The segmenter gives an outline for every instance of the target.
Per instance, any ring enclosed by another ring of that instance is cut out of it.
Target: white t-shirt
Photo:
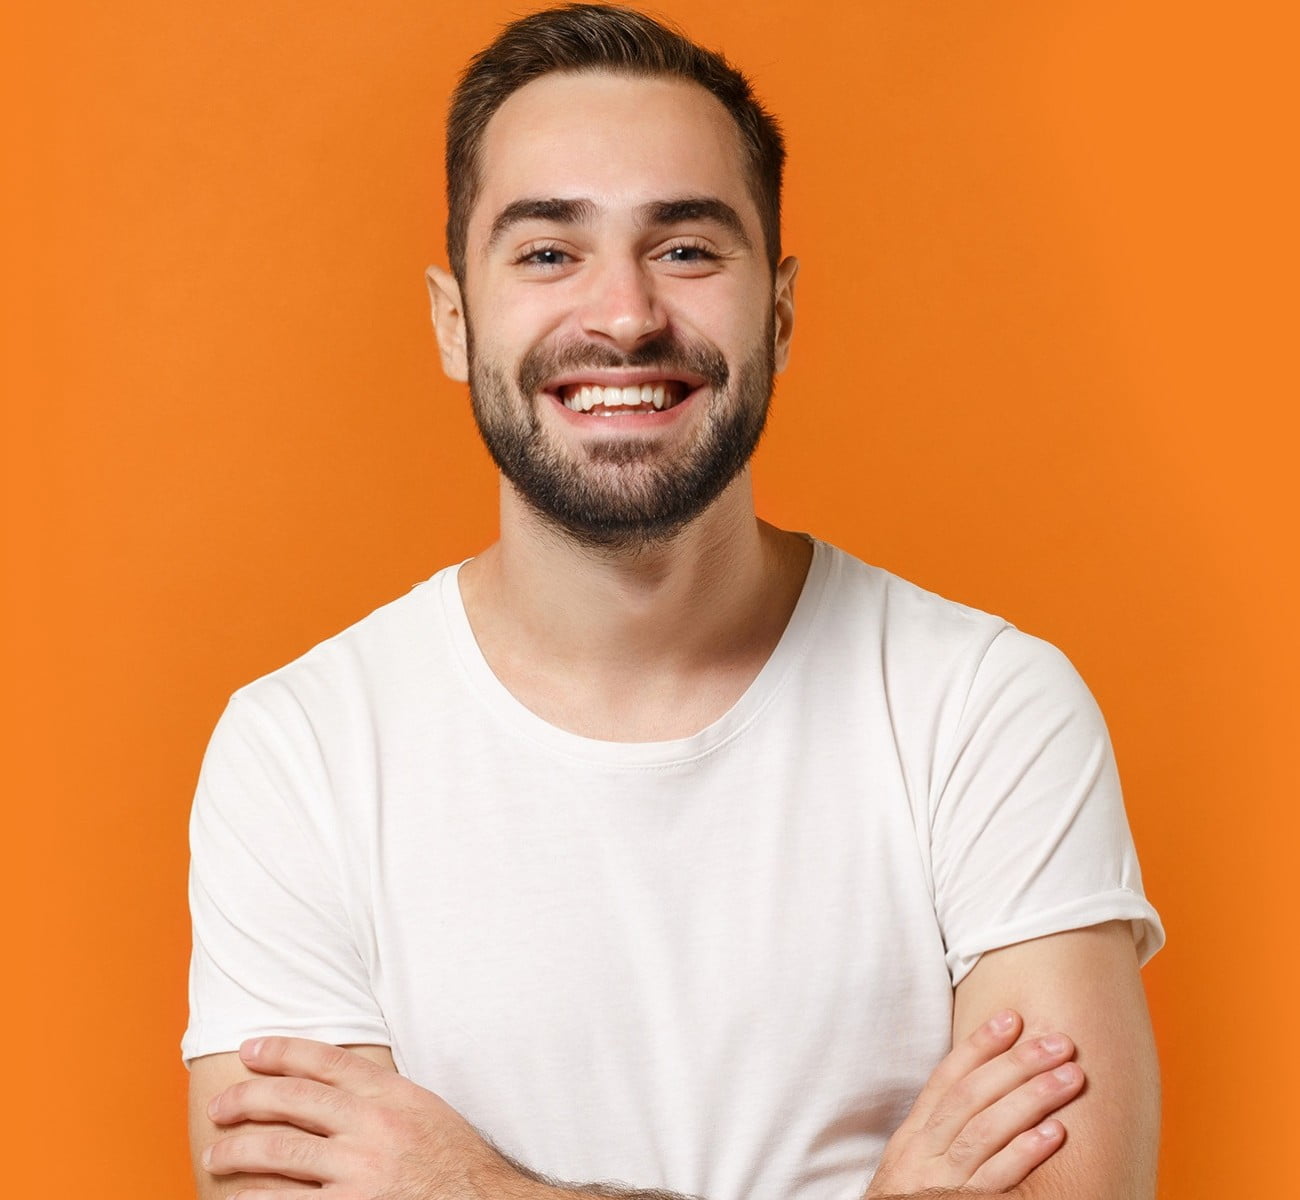
[[[1126,918],[1144,962],[1164,940],[1156,914],[1144,898],[1105,727],[1087,690],[1062,654],[991,616],[950,603],[818,542],[805,587],[783,638],[749,689],[726,715],[688,739],[653,743],[598,742],[552,727],[513,699],[476,648],[452,567],[231,699],[206,755],[193,814],[191,1020],[182,1045],[186,1058],[236,1049],[243,1038],[273,1031],[341,1043],[387,1043],[402,1073],[438,1093],[520,1162],[568,1182],[621,1181],[724,1200],[855,1200],[919,1088],[950,1045],[952,989],[986,950],[1058,931]]]

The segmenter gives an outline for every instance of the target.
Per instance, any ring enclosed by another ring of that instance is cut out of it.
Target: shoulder
[[[235,690],[212,733],[204,758],[201,786],[226,776],[243,779],[290,776],[280,781],[286,790],[317,793],[344,772],[360,769],[377,754],[374,731],[400,721],[426,718],[431,682],[448,677],[449,669],[443,618],[443,593],[448,575],[454,588],[453,567],[432,577],[281,667]]]
[[[1082,685],[1065,655],[1049,642],[1023,632],[1004,617],[952,600],[823,543],[819,550],[828,558],[827,581],[821,617],[829,636],[841,644],[852,641],[855,655],[878,654],[882,673],[894,685],[939,687],[950,698],[967,696],[972,689],[1002,686],[1015,680],[1056,681],[1071,689]]]
[[[976,729],[1004,742],[1004,727],[1049,729],[1064,722],[1098,734],[1102,722],[1090,692],[1066,655],[1051,643],[1019,629],[1005,618],[947,598],[825,544],[818,549],[827,559],[825,592],[819,616],[823,628],[818,648],[824,670],[842,672],[848,663],[866,687],[878,692],[900,732],[927,730],[926,744],[936,752],[957,751]]]
[[[443,593],[449,582],[454,587],[455,567],[450,567],[413,586],[406,594],[386,603],[338,633],[326,639],[283,666],[240,687],[232,696],[232,708],[254,712],[283,714],[296,708],[323,709],[360,698],[376,699],[385,689],[401,688],[417,668],[437,653],[443,622]]]
[[[1004,618],[949,599],[823,542],[818,548],[828,559],[827,611],[830,619],[843,626],[862,625],[877,627],[881,635],[898,644],[917,643],[929,648],[951,645],[982,649],[1011,624]]]

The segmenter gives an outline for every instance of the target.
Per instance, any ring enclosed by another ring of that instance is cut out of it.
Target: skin
[[[572,1200],[583,1193],[544,1179],[504,1157],[437,1096],[397,1075],[385,1047],[338,1048],[303,1039],[271,1037],[245,1042],[238,1055],[215,1055],[195,1061],[192,1070],[200,1083],[192,1094],[191,1121],[200,1196],[251,1199],[271,1194],[307,1197],[318,1184],[349,1200],[425,1200],[468,1196],[481,1200]],[[1058,1148],[1064,1133],[1059,1121],[1039,1119],[1079,1091],[1083,1073],[1069,1061],[1074,1049],[1067,1038],[1015,1040],[1022,1031],[1020,1016],[1008,1010],[978,1027],[944,1059],[886,1152],[889,1179],[925,1186],[940,1177],[1014,1184]],[[666,1193],[635,1193],[639,1200],[675,1200]],[[953,1147],[961,1147],[960,1161],[951,1161]]]
[[[532,346],[585,341],[627,356],[667,331],[717,347],[736,375],[769,336],[776,370],[788,362],[798,262],[788,257],[773,276],[767,265],[756,208],[738,166],[737,136],[724,109],[700,88],[674,81],[549,75],[514,94],[490,121],[483,144],[483,188],[469,225],[466,288],[438,270],[431,271],[436,328],[447,374],[462,381],[471,375],[465,311],[493,314],[474,324],[474,358],[510,376]],[[797,599],[811,554],[807,542],[757,521],[747,469],[695,521],[670,541],[612,557],[568,539],[533,511],[507,479],[501,482],[501,539],[461,569],[461,590],[474,632],[492,669],[521,701],[555,725],[598,739],[640,741],[685,736],[717,718],[740,696],[775,647]],[[609,443],[636,439],[651,443],[647,458],[666,470],[690,452],[710,419],[711,395],[684,404],[673,421],[651,430],[640,417],[573,420],[543,396],[515,396],[515,405],[535,413],[544,435],[559,452],[605,481],[615,471],[592,457]],[[715,198],[740,216],[743,238],[715,221],[646,227],[637,217],[644,204],[687,196]],[[590,200],[595,212],[582,225],[537,221],[515,224],[506,238],[490,239],[492,224],[510,205],[528,197]],[[664,260],[674,247],[690,244],[716,257],[682,266]],[[558,269],[517,262],[530,249],[553,249],[565,256]],[[674,613],[673,638],[663,638],[659,614]],[[633,466],[621,483],[634,487],[639,468]]]
[[[1155,1048],[1129,923],[1112,922],[1008,946],[985,954],[955,990],[954,1037],[959,1043],[995,1004],[1008,1004],[1023,1015],[1026,1036],[1039,1037],[1051,1030],[1068,1029],[1078,1048],[1074,1061],[1086,1074],[1086,1086],[1054,1114],[1069,1131],[1064,1145],[1009,1193],[1027,1200],[1150,1200],[1154,1197],[1161,1091]],[[867,1194],[873,1200],[922,1190],[919,1186],[899,1187],[886,1172],[884,1163]],[[942,1171],[962,1169],[962,1145],[930,1164]],[[997,1192],[976,1175],[976,1187]],[[934,1186],[950,1188],[959,1186],[949,1179]]]
[[[664,417],[579,417],[563,408],[546,379],[530,392],[517,385],[528,356],[571,345],[599,348],[581,369],[600,382],[666,333],[720,353],[732,380],[760,354],[778,371],[788,362],[798,263],[787,257],[772,274],[729,117],[708,93],[681,81],[588,74],[545,77],[520,90],[493,116],[484,140],[482,191],[471,217],[465,287],[435,268],[429,277],[443,368],[456,380],[490,381],[495,417],[534,430],[539,444],[571,474],[614,499],[629,496],[657,471],[670,474],[705,442],[720,411],[757,400],[743,390],[704,386]],[[551,723],[587,737],[618,741],[663,740],[691,735],[726,712],[750,684],[784,631],[809,565],[808,543],[756,519],[747,469],[740,471],[696,518],[667,535],[612,547],[574,535],[502,478],[500,540],[462,568],[459,582],[471,625],[490,667],[518,699]],[[955,990],[954,1046],[887,1147],[866,1195],[872,1199],[962,1187],[964,1196],[1001,1193],[1042,1200],[1135,1200],[1152,1195],[1158,1099],[1154,1052],[1128,926],[1115,924],[1038,939],[986,954]],[[358,1198],[531,1197],[576,1195],[506,1161],[436,1095],[397,1075],[383,1046],[344,1051],[296,1039],[269,1038],[191,1065],[191,1134],[201,1197],[313,1194],[320,1183],[339,1200]],[[724,206],[736,219],[651,220],[656,204],[701,196]],[[572,201],[563,217],[501,218],[538,199]]]

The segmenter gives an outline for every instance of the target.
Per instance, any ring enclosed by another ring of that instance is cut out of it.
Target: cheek
[[[770,288],[747,281],[739,281],[724,275],[699,279],[671,280],[662,290],[663,301],[671,323],[684,334],[705,339],[730,357],[746,355],[759,341],[769,327],[772,302]]]
[[[556,281],[548,284],[536,283],[522,285],[487,287],[474,297],[474,311],[481,314],[480,324],[484,327],[484,341],[490,340],[501,345],[527,345],[563,324],[576,307],[572,289],[564,286],[564,281]]]

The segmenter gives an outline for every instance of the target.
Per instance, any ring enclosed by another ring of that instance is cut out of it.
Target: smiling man
[[[448,131],[449,271],[429,271],[437,336],[446,373],[468,383],[476,419],[501,475],[499,541],[233,697],[206,757],[193,817],[191,1022],[184,1041],[200,1195],[327,1194],[351,1200],[699,1194],[712,1200],[1009,1193],[1029,1198],[1150,1197],[1153,1185],[1159,1085],[1138,968],[1163,937],[1142,890],[1104,727],[1082,683],[1058,652],[995,618],[938,598],[824,544],[757,519],[747,469],[792,339],[796,261],[780,252],[781,134],[733,67],[659,24],[629,10],[575,5],[518,20],[470,64],[453,101]]]

